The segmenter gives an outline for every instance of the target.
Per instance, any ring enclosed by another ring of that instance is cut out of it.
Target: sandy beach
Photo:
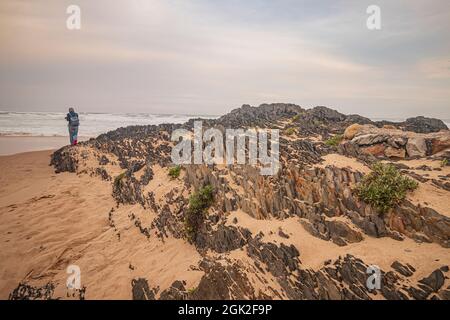
[[[136,214],[147,225],[157,214],[137,205],[127,205],[116,208],[111,193],[111,183],[88,175],[77,175],[70,173],[55,174],[53,167],[49,166],[51,151],[38,151],[0,157],[0,221],[0,299],[7,299],[18,283],[25,282],[40,285],[56,282],[55,297],[72,298],[66,290],[67,267],[74,264],[80,267],[83,286],[88,288],[85,294],[86,299],[130,299],[133,279],[141,278],[151,279],[152,284],[163,290],[169,288],[172,282],[178,279],[185,281],[187,288],[196,288],[204,273],[195,267],[201,259],[200,253],[183,239],[167,238],[163,241],[153,236],[145,238],[130,220],[130,213]],[[237,219],[242,227],[248,228],[254,234],[262,231],[266,235],[264,240],[275,243],[294,244],[301,252],[302,267],[318,270],[327,259],[334,259],[349,253],[387,269],[396,259],[414,265],[417,271],[410,281],[415,281],[444,265],[450,265],[450,256],[447,249],[436,243],[418,243],[408,238],[401,242],[388,238],[376,238],[364,236],[364,241],[341,247],[333,243],[316,238],[305,231],[297,217],[280,221],[275,219],[257,220],[240,211],[231,212],[227,219],[227,225],[233,225],[232,220]],[[155,175],[149,186],[155,193],[156,199],[163,199],[166,193],[181,184],[176,181],[166,182],[166,171],[155,166]],[[241,263],[250,263],[248,257],[239,249],[228,252],[225,256]],[[289,235],[289,239],[280,236],[278,232],[281,228]],[[113,222],[107,215],[115,207]],[[277,288],[273,278],[267,278],[268,283],[272,283]]]
[[[89,288],[85,298],[94,299],[131,299],[131,279],[150,275],[160,287],[168,287],[175,278],[185,278],[189,286],[195,286],[202,272],[189,270],[190,265],[197,263],[199,256],[195,249],[182,240],[170,239],[164,243],[157,241],[149,241],[131,224],[127,216],[131,210],[137,214],[143,210],[138,206],[130,206],[117,210],[118,219],[116,223],[122,237],[118,240],[117,232],[110,227],[107,214],[114,205],[109,183],[86,176],[78,176],[68,173],[55,174],[53,168],[49,166],[51,151],[40,151],[0,157],[1,182],[0,195],[0,262],[0,299],[6,299],[19,282],[29,281],[44,284],[50,281],[58,283],[54,294],[66,298],[66,268],[72,264],[78,265],[82,271],[81,276],[83,284]]]
[[[70,143],[68,137],[50,137],[28,136],[0,136],[0,156],[9,155],[20,153],[33,151],[48,150],[53,150],[58,149]],[[80,137],[79,140],[80,142],[90,139],[87,137]]]
[[[192,0],[180,1],[95,1],[1,0],[0,4],[2,49],[0,61],[0,301],[27,300],[159,300],[144,306],[151,313],[158,309],[171,318],[213,318],[225,315],[282,318],[279,312],[302,314],[303,300],[450,300],[450,62],[449,57],[450,0],[403,0],[368,3],[364,1],[249,1],[244,2]],[[302,301],[287,309],[274,300]],[[342,303],[346,314],[360,315],[349,305]],[[158,303],[170,300],[175,304]]]

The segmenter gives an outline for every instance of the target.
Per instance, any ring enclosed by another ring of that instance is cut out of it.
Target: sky
[[[225,0],[4,0],[0,0],[0,110],[17,111],[65,111],[70,106],[81,112],[143,113],[219,115],[245,104],[256,105],[275,102],[295,103],[306,108],[322,105],[334,108],[344,113],[355,113],[374,118],[402,118],[419,115],[450,119],[450,0],[329,0]],[[67,7],[73,4],[81,8],[81,30],[70,30],[66,27]],[[381,30],[370,30],[366,27],[367,7],[373,4],[381,9]]]

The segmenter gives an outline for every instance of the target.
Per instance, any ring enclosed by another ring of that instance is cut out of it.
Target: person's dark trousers
[[[69,124],[69,129],[70,143],[71,145],[75,145],[77,144],[78,126],[70,126]]]

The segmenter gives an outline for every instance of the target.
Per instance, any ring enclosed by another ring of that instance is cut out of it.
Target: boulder
[[[374,156],[384,156],[384,152],[386,148],[383,144],[375,144],[361,149],[363,153],[370,154]]]
[[[327,226],[329,230],[329,232],[333,241],[334,241],[338,239],[346,240],[342,242],[345,246],[346,242],[352,243],[359,242],[363,240],[363,238],[360,232],[354,230],[345,223],[340,221],[327,221]]]
[[[427,152],[427,146],[424,138],[420,137],[413,137],[408,139],[408,141],[406,145],[406,150],[407,152],[409,157],[425,157]]]
[[[448,128],[442,120],[420,116],[416,117],[407,119],[404,124],[407,131],[412,131],[418,133],[427,133],[438,132],[441,130],[448,130]]]
[[[356,123],[347,127],[344,132],[344,139],[351,140],[352,140],[362,127],[362,125]]]
[[[393,269],[402,275],[406,277],[409,277],[413,275],[415,271],[415,270],[411,265],[407,264],[405,265],[398,261],[394,261],[391,266]]]
[[[360,146],[374,145],[375,144],[386,142],[388,138],[389,137],[383,134],[378,134],[374,133],[376,134],[366,134],[358,136],[352,139],[352,142]]]
[[[418,281],[421,283],[429,287],[432,291],[436,292],[441,288],[445,281],[445,278],[441,270],[437,269],[438,270],[433,271],[429,276]]]
[[[139,278],[137,279],[133,279],[131,283],[132,289],[132,299],[135,300],[155,300],[155,291],[151,290],[147,281],[145,278]]]
[[[448,134],[444,135],[443,135],[435,137],[436,138],[431,139],[431,154],[435,154],[444,150],[450,148],[450,135]]]
[[[396,148],[400,148],[405,146],[407,142],[407,138],[403,137],[395,136],[393,136],[387,140],[388,145],[393,147]]]
[[[391,158],[405,158],[406,154],[406,153],[405,149],[401,148],[399,148],[387,147],[384,152],[385,156]]]

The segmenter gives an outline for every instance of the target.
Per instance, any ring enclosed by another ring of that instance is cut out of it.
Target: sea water
[[[133,125],[156,125],[164,123],[183,123],[187,121],[191,118],[218,118],[218,116],[192,115],[181,115],[179,114],[165,115],[146,113],[129,113],[121,114],[99,113],[79,113],[80,121],[79,137],[95,137],[103,133],[122,127]],[[0,111],[0,136],[42,136],[47,137],[68,136],[67,123],[65,119],[66,113],[46,112],[18,112]],[[374,118],[371,120],[387,120],[397,122],[403,121],[406,119],[394,118]],[[444,119],[444,121],[450,129],[450,119]]]
[[[0,111],[0,136],[40,136],[47,137],[68,136],[67,123],[65,119],[66,113],[46,112],[16,112]],[[195,115],[165,115],[138,113],[115,114],[101,113],[79,113],[80,122],[79,137],[95,137],[103,133],[122,127],[134,125],[156,125],[164,123],[183,123],[192,118],[202,117],[203,118],[216,118],[215,116]]]

